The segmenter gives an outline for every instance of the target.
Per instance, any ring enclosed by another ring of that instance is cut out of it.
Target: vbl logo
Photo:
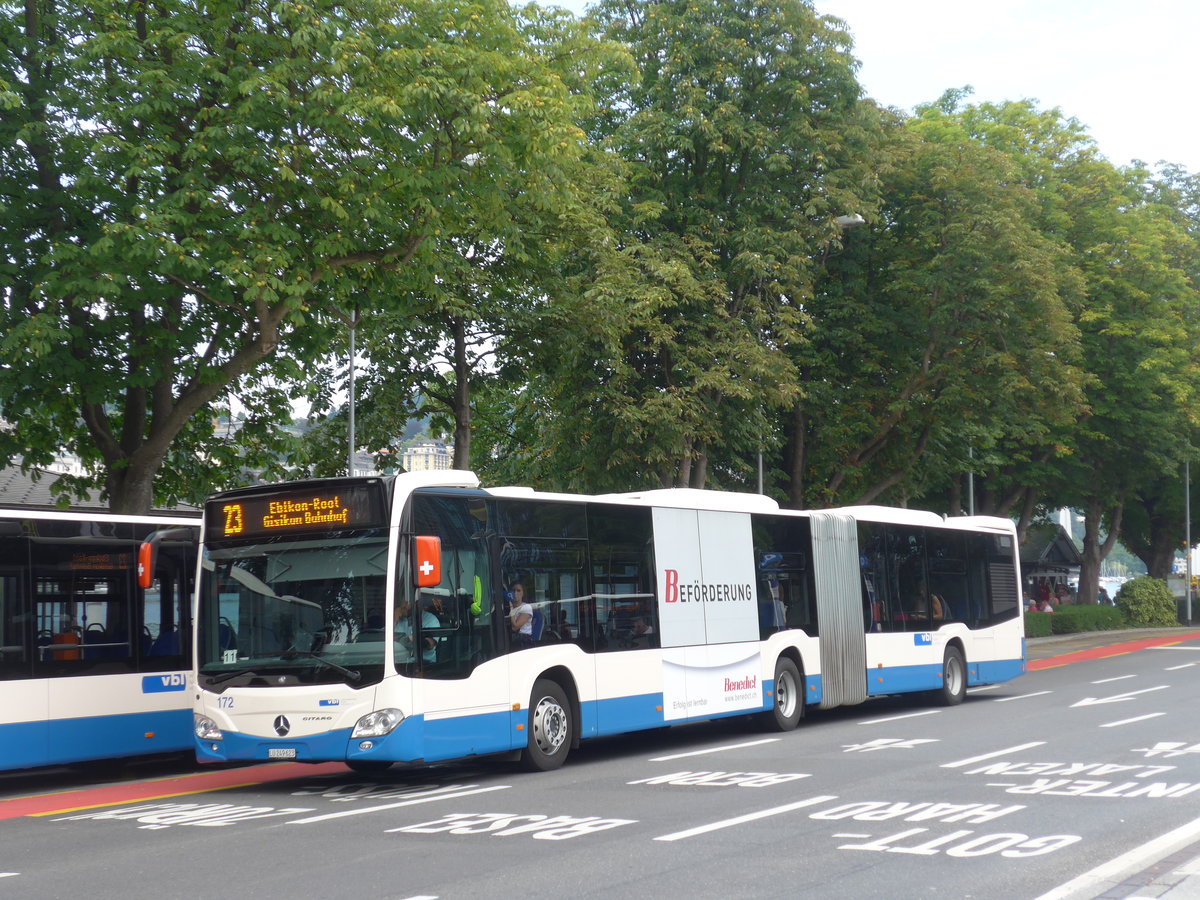
[[[186,690],[187,677],[181,673],[168,673],[170,674],[144,676],[142,680],[142,693],[178,692]]]

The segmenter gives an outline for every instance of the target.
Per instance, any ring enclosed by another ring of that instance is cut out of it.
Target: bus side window
[[[27,676],[29,660],[25,627],[28,623],[29,615],[20,588],[20,578],[14,574],[0,574],[0,679]],[[37,635],[38,643],[49,643],[50,634],[45,633]],[[0,537],[0,542],[23,541],[23,538]]]
[[[764,639],[774,632],[786,629],[802,629],[811,637],[819,634],[815,597],[815,582],[811,564],[812,556],[811,526],[807,519],[755,514],[752,518],[754,553],[756,562],[760,636]]]
[[[187,617],[188,603],[188,551],[164,542],[159,548],[152,586],[143,590],[141,597],[141,623],[139,638],[143,660],[142,670],[152,671],[179,668],[190,645],[189,621]]]
[[[889,632],[895,630],[903,630],[901,625],[894,620],[899,611],[896,607],[888,576],[887,557],[885,546],[886,529],[884,525],[860,521],[857,525],[860,560],[860,572],[864,609],[864,626],[873,631]]]
[[[588,534],[590,538],[591,585],[589,593],[596,599],[589,616],[580,616],[581,627],[595,621],[594,645],[578,642],[586,648],[601,652],[660,645],[660,630],[653,564],[651,511],[647,508],[605,506],[591,503],[588,508]]]
[[[894,580],[892,586],[899,603],[892,611],[896,631],[926,631],[931,627],[930,604],[930,593],[926,571],[924,529],[917,527],[892,525],[887,528],[890,568]]]
[[[941,600],[942,621],[966,622],[968,615],[968,604],[967,553],[966,536],[960,532],[938,529],[928,529],[926,533],[930,591]]]

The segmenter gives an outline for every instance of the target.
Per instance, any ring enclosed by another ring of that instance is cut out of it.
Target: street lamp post
[[[1187,625],[1192,622],[1192,597],[1193,593],[1192,582],[1193,573],[1192,560],[1192,545],[1190,525],[1190,461],[1185,459],[1185,541],[1186,547],[1185,554],[1186,570],[1185,616]]]
[[[354,469],[356,434],[355,412],[356,396],[355,381],[356,329],[359,319],[359,314],[357,308],[351,314],[347,322],[349,335],[348,400],[348,440],[347,473],[351,478],[355,474]]]

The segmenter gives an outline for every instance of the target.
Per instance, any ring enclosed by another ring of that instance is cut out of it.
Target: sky
[[[854,39],[854,56],[862,63],[858,76],[868,95],[883,105],[910,111],[914,105],[934,101],[947,89],[973,86],[973,102],[1036,99],[1040,108],[1057,108],[1082,123],[1111,163],[1125,165],[1135,158],[1151,164],[1164,160],[1200,173],[1200,113],[1196,101],[1200,55],[1200,2],[1193,0],[866,0],[812,0],[817,12],[843,19]],[[581,13],[585,0],[543,0]]]
[[[818,12],[844,20],[854,40],[854,54],[861,64],[858,76],[868,95],[883,104],[909,110],[916,104],[933,101],[948,88],[973,86],[972,101],[1037,100],[1040,108],[1056,108],[1082,122],[1108,160],[1122,166],[1136,158],[1152,164],[1162,159],[1200,173],[1200,117],[1196,102],[1197,62],[1200,57],[1200,3],[1188,0],[986,0],[813,0]]]

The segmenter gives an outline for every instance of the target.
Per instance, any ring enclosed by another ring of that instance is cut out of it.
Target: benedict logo
[[[744,601],[754,601],[753,585],[749,584],[713,583],[707,584],[696,581],[689,583],[681,583],[678,570],[665,568],[665,603]]]
[[[736,680],[728,678],[724,678],[724,688],[725,692],[745,691],[754,689],[757,685],[757,676],[750,676],[746,678]]]

